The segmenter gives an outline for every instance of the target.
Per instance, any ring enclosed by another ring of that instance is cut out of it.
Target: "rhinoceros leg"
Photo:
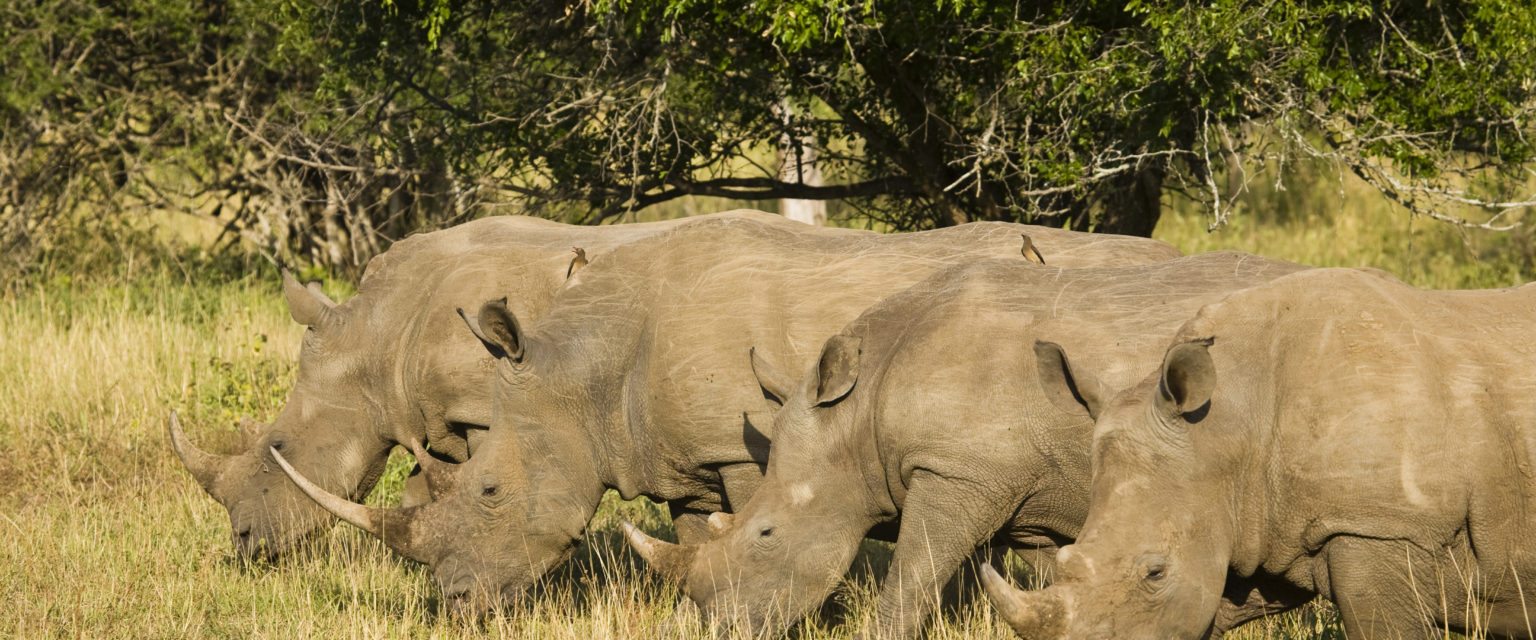
[[[1261,577],[1241,578],[1229,575],[1212,627],[1204,640],[1220,640],[1227,631],[1254,620],[1269,616],[1275,616],[1304,605],[1315,597],[1315,593],[1297,586],[1282,578],[1274,577]]]
[[[940,591],[978,546],[990,539],[1009,514],[1002,508],[991,508],[977,495],[973,484],[946,479],[924,471],[917,471],[912,476],[902,513],[901,527],[891,565],[882,586],[873,627],[864,630],[863,638],[913,638],[918,636],[936,604]]]
[[[725,499],[722,503],[727,511],[734,512],[743,507],[762,484],[765,472],[765,467],[754,462],[725,465],[720,467],[719,472],[726,494]]]
[[[1433,622],[1424,617],[1430,607],[1439,607],[1439,586],[1434,580],[1410,579],[1413,572],[1409,564],[1412,553],[1403,540],[1379,540],[1342,536],[1328,542],[1326,548],[1327,593],[1339,610],[1346,636],[1352,640],[1409,640],[1435,637]]]
[[[746,503],[763,482],[763,467],[755,463],[742,463],[721,466],[717,470],[725,494],[719,501],[720,508],[728,513],[736,510]],[[678,503],[668,503],[679,542],[683,544],[701,544],[709,541],[713,534],[707,522],[708,518],[715,509],[705,510],[683,506]]]
[[[674,528],[679,544],[701,544],[709,541],[710,536],[707,521],[709,514],[677,507],[670,503],[668,505]]]

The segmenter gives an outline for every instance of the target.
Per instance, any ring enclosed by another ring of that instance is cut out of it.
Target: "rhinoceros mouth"
[[[274,563],[293,553],[321,543],[329,527],[315,526],[298,533],[280,534],[276,532],[260,533],[247,526],[234,529],[231,534],[232,545],[239,556],[248,562]]]

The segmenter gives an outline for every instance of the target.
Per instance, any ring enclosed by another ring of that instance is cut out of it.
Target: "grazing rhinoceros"
[[[490,420],[491,360],[479,342],[466,333],[454,309],[509,294],[509,305],[521,318],[540,318],[570,268],[573,245],[592,251],[595,259],[620,244],[710,217],[747,218],[767,223],[796,224],[763,212],[735,211],[705,217],[653,223],[597,227],[574,226],[523,216],[492,217],[402,240],[369,263],[357,296],[339,305],[285,275],[284,290],[294,320],[308,326],[299,360],[298,378],[287,404],[270,426],[243,420],[244,451],[222,457],[195,448],[172,419],[169,433],[176,452],[200,485],[229,510],[234,545],[242,555],[276,555],[333,520],[280,474],[266,451],[274,447],[328,490],[361,499],[374,487],[393,445],[423,438],[438,454],[461,461]]]
[[[669,503],[682,541],[706,539],[705,515],[743,504],[761,480],[768,453],[767,424],[775,405],[765,398],[752,377],[750,350],[796,367],[811,360],[826,338],[871,304],[948,264],[1005,255],[1022,264],[1019,233],[1026,230],[1047,262],[1161,261],[1177,254],[1170,246],[1146,239],[1112,238],[1005,223],[977,223],[927,232],[868,236],[814,234],[740,219],[695,224],[621,247],[584,268],[554,299],[551,313],[529,325],[498,300],[483,305],[470,326],[498,359],[493,427],[486,443],[454,472],[440,461],[430,470],[438,500],[412,509],[369,509],[318,490],[296,475],[294,480],[340,517],[380,537],[400,553],[431,566],[448,602],[477,611],[513,596],[569,554],[608,487],[629,499],[642,495]]]
[[[1496,291],[1420,291],[1379,273],[1342,269],[1300,272],[1207,306],[1180,329],[1154,372],[1093,411],[1097,418],[1092,447],[1091,507],[1078,542],[1059,550],[1056,584],[1039,593],[1016,592],[993,572],[985,577],[993,602],[1023,638],[1166,639],[1211,637],[1258,615],[1294,608],[1321,593],[1336,603],[1349,639],[1440,637],[1447,629],[1497,637],[1531,637],[1536,581],[1536,390],[1536,285]],[[1072,355],[1070,370],[1087,375],[1096,365]]]
[[[908,638],[918,635],[943,585],[975,549],[992,541],[1023,549],[1052,549],[1073,540],[1087,510],[1088,450],[1092,421],[1071,396],[1096,397],[1099,382],[1079,378],[1054,394],[1041,394],[1041,380],[1068,379],[1058,356],[1063,345],[1101,372],[1103,384],[1127,384],[1156,363],[1168,339],[1200,306],[1238,290],[1302,269],[1300,265],[1221,251],[1134,267],[1059,269],[997,259],[948,268],[870,308],[825,344],[819,361],[802,380],[785,380],[763,361],[755,365],[765,392],[786,401],[775,417],[767,476],[753,498],[732,516],[714,516],[718,537],[699,547],[671,546],[628,527],[631,542],[660,572],[675,579],[708,616],[757,636],[777,633],[823,601],[848,568],[866,531],[899,519],[899,538],[868,636]]]

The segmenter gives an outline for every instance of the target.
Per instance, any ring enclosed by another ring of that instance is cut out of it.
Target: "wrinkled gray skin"
[[[752,373],[750,350],[797,369],[814,359],[822,343],[863,309],[949,263],[1003,256],[1020,263],[1020,231],[1028,232],[1047,262],[1161,260],[1176,254],[1169,246],[1150,240],[1096,236],[1004,223],[980,223],[921,233],[885,235],[832,234],[732,219],[695,224],[621,247],[581,270],[553,301],[551,313],[530,326],[494,301],[467,313],[471,327],[497,356],[493,429],[485,444],[462,466],[437,465],[434,502],[411,509],[370,509],[313,491],[316,498],[349,521],[376,534],[401,553],[429,565],[450,605],[473,613],[506,601],[569,555],[607,487],[630,499],[643,495],[670,504],[680,539],[697,543],[707,537],[705,515],[745,503],[760,482],[768,452],[769,421],[777,405],[765,398]]]
[[[1349,639],[1439,638],[1443,630],[1483,629],[1490,637],[1531,637],[1530,607],[1536,575],[1536,480],[1532,468],[1536,438],[1536,285],[1497,291],[1422,291],[1375,272],[1329,268],[1300,273],[1242,292],[1203,309],[1177,333],[1159,368],[1099,410],[1094,435],[1091,507],[1080,539],[1059,552],[1056,584],[1040,593],[1015,592],[994,575],[987,576],[994,602],[1024,638],[1211,638],[1261,612],[1283,612],[1321,594],[1336,603]]]
[[[724,533],[697,549],[644,542],[661,551],[657,568],[675,576],[705,613],[755,635],[774,635],[823,602],[849,567],[863,537],[874,527],[899,520],[899,537],[868,637],[907,638],[918,636],[944,583],[980,545],[1007,545],[1048,561],[1053,551],[1076,536],[1087,509],[1088,451],[1092,422],[1068,388],[1063,396],[1042,393],[1042,378],[1063,379],[1059,348],[1071,349],[1103,375],[1102,381],[1076,380],[1078,394],[1096,396],[1102,384],[1128,384],[1158,361],[1169,337],[1201,306],[1231,292],[1302,269],[1297,265],[1228,251],[1133,267],[1061,269],[995,259],[946,269],[869,309],[826,343],[819,362],[797,381],[787,382],[764,362],[757,366],[764,389],[787,400],[776,416],[768,470],[763,486],[736,515],[714,519]]]
[[[617,245],[705,218],[617,226],[583,227],[520,216],[488,218],[404,239],[370,262],[355,297],[339,305],[285,275],[285,293],[294,320],[308,326],[299,358],[298,378],[286,404],[271,425],[242,420],[243,448],[237,454],[220,456],[200,451],[173,424],[171,438],[175,450],[203,488],[230,511],[233,544],[241,555],[274,557],[335,521],[282,476],[267,450],[278,447],[290,463],[327,490],[361,500],[376,484],[392,447],[419,439],[447,459],[463,460],[490,420],[492,362],[479,342],[466,332],[454,308],[476,306],[490,297],[509,296],[509,306],[524,319],[542,317],[570,267],[573,245],[585,248],[596,260]],[[778,216],[754,211],[734,211],[716,215],[794,225]],[[412,482],[410,500],[420,500],[418,482]]]

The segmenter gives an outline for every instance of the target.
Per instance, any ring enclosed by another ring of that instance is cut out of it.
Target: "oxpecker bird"
[[[588,264],[588,260],[584,249],[579,247],[573,247],[572,250],[575,256],[570,262],[567,273],[567,279],[578,270]]]
[[[1032,240],[1027,234],[1021,233],[1022,242],[1021,253],[1024,258],[1029,261],[1041,264],[1045,264],[1043,258],[1033,244]]]

